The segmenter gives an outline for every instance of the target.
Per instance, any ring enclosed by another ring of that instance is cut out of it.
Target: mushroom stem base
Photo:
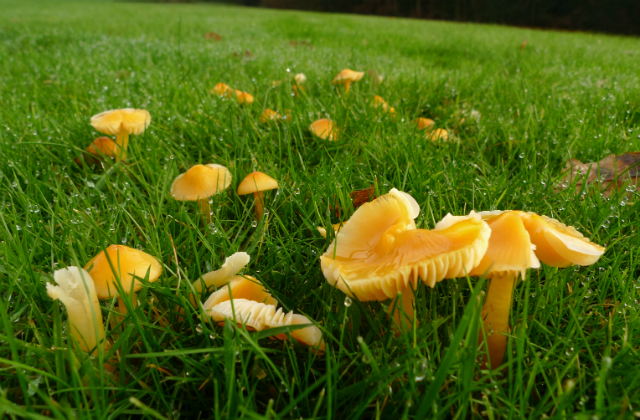
[[[507,337],[506,335],[509,331],[509,316],[511,305],[511,300],[513,288],[516,280],[516,274],[509,273],[505,274],[492,276],[487,296],[482,312],[483,324],[489,352],[483,363],[483,368],[487,367],[494,369],[501,365],[506,350],[507,342]],[[481,332],[479,340],[481,344],[484,338]]]
[[[263,215],[264,209],[264,195],[262,191],[258,191],[258,192],[253,193],[255,201],[255,215],[257,220],[260,221]]]
[[[391,311],[390,315],[395,321],[396,325],[400,328],[400,332],[411,330],[413,321],[417,326],[418,322],[414,317],[414,309],[415,297],[413,288],[409,287],[391,301],[389,307]]]
[[[121,134],[118,134],[115,141],[118,146],[115,157],[116,163],[126,160],[127,150],[129,138],[129,134],[125,133]]]
[[[209,223],[212,221],[211,210],[208,197],[204,199],[202,199],[198,200],[199,206],[203,216],[205,223]]]
[[[127,307],[122,296],[118,294],[118,311],[122,316],[122,320],[121,318],[121,322],[127,314],[128,312]],[[133,308],[134,310],[137,306],[137,300],[135,296],[135,294],[131,299],[130,301]]]

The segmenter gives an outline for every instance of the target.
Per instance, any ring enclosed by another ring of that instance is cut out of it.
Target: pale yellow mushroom
[[[91,117],[91,125],[98,131],[104,134],[117,136],[115,142],[118,146],[118,153],[116,156],[116,162],[126,159],[129,137],[132,134],[138,135],[144,132],[151,122],[151,116],[147,110],[126,108],[106,111]]]
[[[344,69],[339,73],[335,77],[332,82],[333,84],[338,85],[342,85],[345,90],[345,94],[349,93],[351,83],[356,82],[362,79],[364,75],[364,72],[355,71],[348,69]]]
[[[255,201],[255,216],[258,221],[262,218],[264,210],[264,196],[263,192],[268,190],[277,189],[279,186],[276,180],[261,172],[257,171],[251,173],[245,177],[238,187],[237,194],[243,196],[241,195],[253,194]]]
[[[327,140],[332,141],[338,140],[339,136],[338,130],[335,124],[332,120],[328,119],[319,119],[311,124],[309,128],[312,134],[318,137],[323,140]]]
[[[207,223],[211,220],[211,210],[209,200],[210,197],[223,191],[229,187],[232,177],[230,172],[226,167],[216,164],[209,164],[205,165],[197,164],[192,167],[184,173],[175,178],[170,189],[171,194],[176,200],[183,201],[198,201],[200,209]]]

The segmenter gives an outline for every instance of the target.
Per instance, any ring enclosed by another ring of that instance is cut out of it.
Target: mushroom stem
[[[509,314],[511,306],[511,297],[517,274],[513,273],[493,275],[489,288],[487,296],[482,312],[482,316],[489,352],[487,360],[486,356],[483,364],[483,368],[488,367],[492,369],[499,367],[502,362],[506,350],[507,342],[507,336],[505,335],[509,330]],[[481,332],[480,339],[480,344],[484,340]]]
[[[351,82],[348,79],[346,82],[345,80],[344,86],[345,92],[345,96],[349,93],[350,87]]]
[[[260,221],[263,215],[264,207],[264,195],[262,191],[258,191],[258,192],[253,193],[255,201],[255,215],[257,220]]]
[[[129,138],[129,134],[125,132],[117,134],[115,141],[118,147],[115,157],[116,163],[126,160],[126,156]]]
[[[124,301],[123,296],[119,295],[118,296],[118,311],[122,316],[122,320],[127,315],[128,311],[126,305]],[[133,308],[134,310],[137,306],[137,300],[134,294],[130,300]]]
[[[412,322],[419,323],[414,317],[414,309],[415,297],[413,289],[410,286],[390,302],[390,308],[395,308],[390,314],[400,328],[401,331],[410,330],[412,326]]]
[[[200,209],[204,217],[205,222],[207,223],[211,222],[212,219],[211,214],[211,210],[208,198],[198,199]]]

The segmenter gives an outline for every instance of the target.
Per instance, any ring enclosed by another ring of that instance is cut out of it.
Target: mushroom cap
[[[303,84],[307,79],[306,75],[303,73],[299,73],[294,76],[294,79],[297,84]]]
[[[119,146],[113,140],[108,137],[97,137],[85,150],[92,155],[97,156],[103,156],[112,157],[116,156]]]
[[[228,93],[231,89],[229,86],[223,83],[217,83],[211,91],[211,93],[216,94],[220,96],[222,96]]]
[[[279,114],[275,111],[271,109],[267,108],[261,114],[259,118],[259,122],[263,123],[267,123],[271,121],[276,121],[282,118],[280,114]]]
[[[238,276],[232,277],[228,283],[223,287],[212,293],[202,306],[207,310],[212,308],[220,303],[233,299],[244,299],[264,303],[271,305],[277,306],[277,301],[264,288],[260,281],[253,277],[248,275],[244,276]]]
[[[408,194],[392,189],[389,193],[361,206],[340,230],[326,252],[320,257],[323,273],[328,282],[348,294],[362,301],[391,299],[410,286],[416,289],[418,278],[431,287],[443,279],[464,276],[479,264],[486,251],[491,230],[474,211],[468,216],[447,216],[437,224],[434,230],[416,229],[414,219],[419,215],[419,207],[416,201]]]
[[[416,126],[419,130],[432,129],[435,122],[434,120],[427,118],[417,118],[415,121]]]
[[[339,133],[335,124],[332,120],[324,118],[326,119],[320,119],[312,123],[309,128],[312,134],[324,140],[329,140],[331,141],[338,140]]]
[[[125,293],[130,292],[132,283],[134,283],[133,290],[136,291],[142,287],[142,283],[133,276],[143,278],[149,273],[149,281],[152,282],[156,280],[162,272],[162,266],[156,258],[144,252],[122,245],[111,245],[106,250],[106,256],[103,250],[95,256],[85,265],[85,269],[89,272],[94,281],[96,291],[99,299],[106,299],[114,296],[117,290],[115,286],[115,275],[107,258],[107,254],[119,277]]]
[[[469,276],[480,276],[485,274],[488,279],[495,275],[512,274],[520,275],[524,279],[527,268],[540,268],[540,263],[534,252],[535,246],[532,245],[529,234],[525,228],[521,218],[513,212],[507,212],[486,221],[491,230],[488,249],[479,265],[469,272]]]
[[[219,322],[229,319],[258,331],[285,326],[313,324],[307,317],[291,312],[285,313],[282,308],[277,309],[274,305],[243,299],[235,299],[223,302],[207,310],[207,314],[211,316],[214,321]],[[319,346],[320,350],[324,350],[324,344],[321,331],[316,325],[311,326],[292,331],[290,333],[292,337],[303,344],[315,347]],[[286,335],[282,334],[275,337],[279,339],[285,339]]]
[[[250,255],[245,252],[237,252],[226,258],[221,268],[217,270],[209,272],[203,275],[202,278],[207,287],[215,286],[216,288],[220,288],[226,284],[240,272],[250,261]],[[194,285],[199,283],[200,279],[194,281]]]
[[[279,188],[278,182],[274,179],[263,173],[258,171],[251,173],[244,178],[239,185],[237,191],[237,195],[245,195],[262,191],[270,190]]]
[[[338,73],[335,77],[332,82],[334,84],[341,84],[345,82],[355,82],[360,80],[364,77],[364,72],[353,71],[349,69],[345,69]]]
[[[148,127],[151,121],[151,117],[148,111],[140,109],[124,108],[126,109],[108,110],[91,117],[91,125],[99,132],[110,135],[129,134],[139,135]]]
[[[437,129],[428,131],[426,134],[426,138],[432,141],[439,140],[447,140],[449,136],[448,131],[444,129],[439,128]]]
[[[343,222],[341,222],[334,224],[332,224],[332,227],[335,233],[337,233],[340,229],[346,225],[347,221]],[[326,229],[323,227],[318,226],[317,229],[321,235],[321,236],[326,237],[327,235]]]
[[[232,177],[230,172],[226,167],[216,164],[206,164],[208,165],[196,164],[184,173],[175,178],[170,189],[171,194],[176,200],[183,201],[193,201],[203,199],[220,192],[229,187]]]
[[[251,94],[247,92],[243,92],[239,90],[235,90],[235,93],[239,104],[251,104],[254,102],[254,98]]]

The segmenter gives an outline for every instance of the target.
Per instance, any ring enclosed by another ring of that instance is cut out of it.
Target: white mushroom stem
[[[204,217],[205,222],[207,223],[211,222],[212,219],[211,214],[211,207],[209,203],[209,198],[207,197],[208,198],[199,199],[198,201],[200,209]]]
[[[410,330],[412,326],[412,322],[418,323],[418,321],[414,319],[414,311],[415,297],[413,289],[409,287],[390,302],[389,308],[393,309],[390,314],[402,331],[405,330]]]
[[[514,273],[507,273],[505,274],[495,275],[492,277],[482,314],[484,329],[486,336],[489,353],[488,352],[489,359],[484,361],[483,365],[492,369],[499,367],[503,360],[507,344],[507,337],[506,335],[509,331],[509,316],[511,305],[512,291],[518,274]],[[483,337],[481,332],[480,337],[480,342],[482,342]]]
[[[47,293],[52,300],[60,300],[66,308],[68,315],[69,330],[84,352],[92,351],[92,354],[96,354],[98,345],[104,341],[104,327],[102,323],[102,315],[93,280],[85,270],[73,266],[68,268],[55,271],[54,278],[57,285],[46,283]]]
[[[263,215],[264,209],[264,195],[262,191],[258,191],[258,192],[253,193],[255,201],[255,215],[257,220],[260,221]]]
[[[127,150],[129,138],[129,133],[125,132],[120,132],[116,137],[116,143],[119,147],[116,153],[115,159],[116,163],[122,161],[126,160]]]

